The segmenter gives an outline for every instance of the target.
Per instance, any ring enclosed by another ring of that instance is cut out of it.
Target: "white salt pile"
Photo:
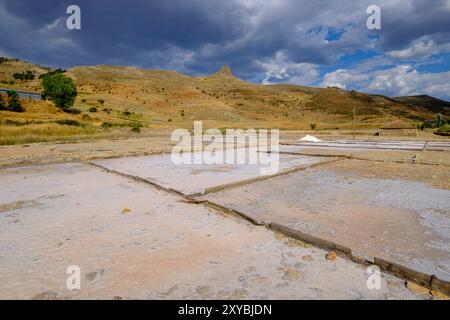
[[[300,139],[299,140],[299,141],[310,142],[319,142],[323,141],[315,137],[310,135],[306,135],[306,136]]]

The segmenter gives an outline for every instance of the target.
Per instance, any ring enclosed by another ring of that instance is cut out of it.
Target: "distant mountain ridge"
[[[439,113],[450,114],[450,102],[445,101],[428,95],[417,95],[415,96],[411,96],[395,97],[394,99],[400,102],[406,103],[406,104],[419,106],[430,110],[434,112]]]

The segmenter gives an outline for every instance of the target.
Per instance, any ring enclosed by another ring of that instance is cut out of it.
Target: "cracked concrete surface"
[[[450,281],[450,190],[435,188],[425,183],[394,179],[382,178],[374,176],[365,177],[356,172],[332,169],[324,166],[270,179],[208,195],[201,198],[241,212],[256,220],[268,223],[273,222],[344,245],[365,255],[380,257],[428,274],[433,274],[444,280]],[[338,163],[334,166],[339,167],[342,163]]]

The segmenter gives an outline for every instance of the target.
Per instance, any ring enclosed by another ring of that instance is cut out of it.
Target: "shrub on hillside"
[[[55,122],[61,125],[76,126],[78,127],[82,125],[81,124],[79,121],[72,119],[64,119],[60,120],[56,120]]]
[[[432,128],[434,124],[429,121],[425,121],[421,123],[419,127],[418,125],[418,129],[422,131],[425,129]]]
[[[101,129],[105,130],[108,129],[112,128],[114,125],[108,122],[103,122],[101,126]]]
[[[99,110],[95,107],[91,107],[89,110],[89,112],[94,113],[95,113]]]
[[[439,128],[445,125],[446,122],[442,114],[440,114],[440,113],[436,115],[435,124],[436,127]]]
[[[45,78],[43,77],[51,76],[57,74],[62,74],[66,72],[66,70],[59,69],[55,69],[57,70],[49,71],[48,73],[40,75],[39,78],[40,79]]]
[[[65,110],[64,111],[69,114],[75,114],[73,115],[80,114],[83,112],[81,110],[74,108],[70,108]]]
[[[59,72],[47,75],[42,78],[42,85],[44,89],[43,96],[48,97],[54,102],[56,106],[64,110],[70,109],[73,105],[77,94],[76,85],[72,79]]]
[[[32,80],[36,77],[35,76],[32,71],[28,70],[26,72],[16,73],[13,74],[14,79],[19,80]]]
[[[6,103],[4,99],[2,94],[0,94],[0,110],[4,110],[8,109],[6,107]]]
[[[136,133],[140,133],[141,131],[142,124],[137,122],[134,122],[130,124],[131,130],[131,131]]]
[[[19,97],[16,91],[12,90],[8,91],[7,90],[8,100],[8,108],[10,111],[17,112],[21,112],[25,111],[22,105],[21,104]]]

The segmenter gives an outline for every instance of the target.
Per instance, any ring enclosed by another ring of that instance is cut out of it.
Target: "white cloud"
[[[349,70],[341,69],[326,74],[323,79],[321,85],[325,87],[338,87],[346,90],[348,86],[355,83],[359,83],[368,79],[368,77],[364,74],[358,74],[353,71]]]
[[[450,0],[446,0],[443,5],[443,8],[449,11],[450,11]]]
[[[402,65],[386,70],[373,72],[370,82],[366,88],[367,91],[371,92],[382,93],[394,96],[397,95],[411,95],[426,94],[441,97],[449,97],[450,89],[450,82],[447,80],[450,79],[450,71],[437,73],[422,73],[418,71],[410,65]]]
[[[273,58],[255,62],[265,71],[265,77],[262,82],[265,84],[270,84],[272,80],[281,80],[284,82],[299,84],[309,84],[317,81],[319,76],[318,65],[307,63],[295,63],[289,60],[282,51],[278,51]]]
[[[397,96],[427,94],[438,97],[446,98],[450,98],[450,71],[437,73],[428,73],[420,72],[411,65],[405,64],[381,70],[374,69],[369,70],[364,67],[357,66],[351,70],[340,69],[326,74],[323,79],[321,86],[333,86],[345,89],[355,89],[370,93],[377,93],[392,96]]]
[[[394,58],[400,59],[423,58],[427,57],[434,54],[439,53],[442,48],[438,47],[433,40],[425,39],[420,39],[413,43],[408,47],[404,49],[387,52],[387,55]]]
[[[46,29],[49,30],[54,30],[58,27],[61,26],[62,20],[61,18],[56,18],[53,22],[46,25],[45,26]]]

